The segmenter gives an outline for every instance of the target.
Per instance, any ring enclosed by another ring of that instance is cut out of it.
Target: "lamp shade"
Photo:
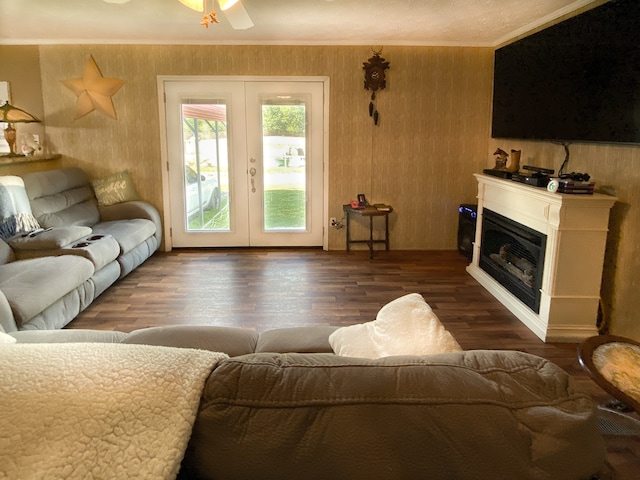
[[[7,101],[4,105],[0,107],[0,122],[13,123],[23,123],[40,122],[40,120],[23,110],[18,108],[11,105]]]

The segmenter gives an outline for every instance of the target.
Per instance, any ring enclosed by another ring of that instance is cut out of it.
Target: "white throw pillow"
[[[12,336],[1,331],[0,332],[0,344],[3,344],[16,343],[16,338]]]
[[[385,305],[378,313],[375,321],[339,328],[330,335],[329,342],[336,355],[372,359],[397,355],[422,355],[462,351],[461,347],[450,333],[446,330],[430,307],[420,294],[412,293],[399,298]]]

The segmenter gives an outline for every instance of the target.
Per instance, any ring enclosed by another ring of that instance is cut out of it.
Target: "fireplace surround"
[[[481,245],[479,263],[480,268],[487,273],[521,301],[535,312],[539,314],[540,298],[546,241],[546,235],[536,231],[485,208],[481,231]]]
[[[475,174],[478,184],[478,215],[472,262],[466,270],[543,341],[579,341],[598,334],[596,325],[610,209],[616,201],[615,197],[600,194],[586,195],[551,193],[545,189],[482,174]],[[511,261],[511,266],[503,269],[522,277],[521,283],[534,295],[533,301],[506,287],[496,277],[501,276],[486,265],[492,254],[499,263],[502,255],[505,266]],[[518,236],[517,241],[525,246],[526,253],[513,257],[513,240],[498,236],[498,240],[483,240],[482,232],[489,227],[483,224],[488,217],[488,225],[497,218],[500,229],[506,227],[503,235],[511,236],[514,223],[523,227],[525,242]],[[534,246],[539,246],[541,255],[536,259]],[[499,250],[502,245],[511,245],[505,249]],[[538,285],[532,282],[538,276]]]

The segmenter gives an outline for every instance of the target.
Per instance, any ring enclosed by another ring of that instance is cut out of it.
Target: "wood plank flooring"
[[[503,349],[524,351],[552,360],[573,376],[577,390],[588,392],[599,404],[610,399],[588,376],[579,365],[576,354],[577,343],[544,343],[516,318],[465,271],[467,260],[456,251],[401,251],[379,252],[370,260],[366,251],[326,252],[319,249],[182,249],[168,253],[158,252],[143,265],[111,287],[67,327],[127,331],[150,326],[175,325],[218,325],[244,327],[259,331],[292,326],[317,325],[343,326],[372,320],[383,305],[402,295],[415,292],[421,294],[464,349]],[[608,437],[608,460],[613,466],[619,479],[640,478],[640,440],[636,437]]]

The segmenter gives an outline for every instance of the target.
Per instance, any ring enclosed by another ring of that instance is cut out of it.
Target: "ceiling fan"
[[[218,5],[233,29],[240,30],[251,28],[254,24],[242,4],[240,0],[217,0]],[[198,12],[205,12],[207,0],[178,0],[184,5]],[[206,19],[202,22],[206,27],[210,23],[218,23],[214,11],[204,17]]]
[[[217,0],[220,9],[224,13],[226,18],[229,22],[233,29],[240,30],[251,28],[254,24],[242,4],[240,0]],[[206,8],[207,0],[178,0],[184,5],[198,12],[204,13]],[[204,20],[200,23],[207,27],[211,23],[219,23],[216,18],[216,12],[212,10],[211,13],[204,15]],[[118,4],[128,3],[131,0],[102,0],[107,3]],[[211,0],[213,4],[216,0]]]

